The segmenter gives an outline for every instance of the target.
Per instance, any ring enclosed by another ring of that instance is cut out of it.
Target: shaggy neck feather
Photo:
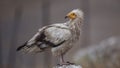
[[[73,20],[69,20],[68,25],[72,32],[74,36],[74,41],[76,38],[76,40],[80,38],[77,36],[80,36],[80,30],[82,22],[82,19],[78,18],[77,18]]]

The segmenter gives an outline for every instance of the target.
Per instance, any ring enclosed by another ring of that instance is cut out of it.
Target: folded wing
[[[68,40],[69,40],[72,35],[71,36],[71,32],[68,27],[63,24],[56,24],[52,25],[46,26],[40,29],[39,30],[32,38],[23,45],[17,48],[17,51],[23,51],[27,53],[32,52],[41,52],[49,48],[56,47],[61,45]]]

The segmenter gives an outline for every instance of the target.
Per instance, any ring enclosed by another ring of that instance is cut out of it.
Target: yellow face
[[[68,18],[72,19],[72,20],[76,18],[78,16],[73,12],[71,12],[67,14],[66,18]]]

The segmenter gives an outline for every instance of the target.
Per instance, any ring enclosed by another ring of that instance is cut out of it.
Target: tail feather
[[[28,53],[35,52],[35,53],[44,51],[44,49],[39,47],[39,46],[34,44],[34,45],[29,46],[28,47],[27,42],[21,46],[20,46],[15,50],[17,51],[21,51],[25,53]]]
[[[16,50],[16,51],[20,51],[22,49],[26,46],[27,42],[26,42],[21,46],[19,46]]]

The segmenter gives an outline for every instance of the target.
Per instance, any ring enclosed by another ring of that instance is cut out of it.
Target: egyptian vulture
[[[37,33],[29,40],[23,44],[24,45],[18,47],[17,50],[18,51],[22,51],[26,53],[29,53],[34,52],[34,53],[38,52],[42,52],[48,49],[50,49],[52,53],[54,56],[58,56],[61,57],[60,60],[61,58],[60,62],[63,63],[67,63],[65,62],[64,62],[63,55],[71,49],[72,47],[79,39],[81,27],[81,25],[83,21],[83,13],[82,11],[78,9],[75,9],[73,10],[66,15],[66,16],[64,17],[70,19],[67,22],[63,23],[52,24],[47,26],[45,26],[39,29]]]

